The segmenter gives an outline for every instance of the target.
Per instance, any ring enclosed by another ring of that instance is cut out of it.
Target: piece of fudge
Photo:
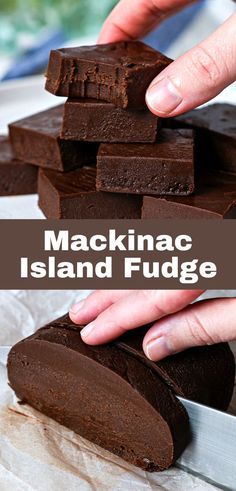
[[[97,160],[97,189],[108,192],[140,194],[177,195],[188,195],[194,192],[194,135],[192,130],[175,130],[165,129],[160,132],[157,142],[153,144],[102,144],[99,149]]]
[[[223,172],[208,172],[198,177],[196,185],[196,191],[194,195],[183,198],[166,196],[164,197],[148,196],[144,196],[143,200],[142,215],[142,219],[164,219],[168,218],[175,219],[236,219],[236,177]]]
[[[37,192],[37,183],[38,169],[32,165],[18,160],[13,156],[9,140],[6,136],[0,136],[0,196],[19,195],[29,194],[33,194]]]
[[[98,147],[96,143],[77,142],[73,142],[62,140],[60,136],[62,124],[63,112],[63,106],[61,105],[47,110],[10,124],[9,129],[10,139],[14,154],[16,158],[26,161],[40,167],[49,168],[60,171],[67,171],[94,162],[96,158]]]
[[[197,133],[197,142],[202,152],[207,156],[208,162],[214,168],[218,168],[226,172],[236,173],[236,105],[216,103],[197,110],[192,111],[173,119],[172,125],[180,125],[196,129]]]
[[[68,99],[64,107],[64,112],[61,136],[63,139],[95,142],[124,143],[132,143],[136,142],[145,143],[154,143],[156,140],[160,119],[155,116],[147,109],[138,111],[119,108],[110,103],[99,101],[92,99]]]
[[[101,45],[69,48],[64,48],[51,51],[47,72],[46,90],[56,95],[60,96],[98,99],[110,102],[117,106],[124,108],[128,108],[141,109],[146,107],[145,100],[145,94],[148,87],[151,82],[163,69],[167,67],[172,60],[163,55],[152,48],[138,41],[126,41]]]
[[[96,347],[84,344],[80,336],[79,327],[72,324],[68,316],[64,316],[41,329],[28,338],[18,343],[11,349],[8,359],[8,376],[10,385],[22,403],[26,403],[87,439],[146,471],[159,471],[169,468],[180,455],[191,438],[187,412],[176,396],[176,393],[203,403],[210,403],[214,407],[225,409],[229,403],[234,385],[235,365],[234,358],[227,344],[196,348],[166,359],[158,364],[146,359],[142,351],[142,336],[148,328],[141,329],[139,333],[133,332],[110,344]]]
[[[110,193],[96,192],[96,167],[85,167],[65,174],[40,168],[38,182],[39,206],[47,218],[56,219],[118,219],[141,218],[142,197],[137,196],[131,196],[126,194],[120,195]]]

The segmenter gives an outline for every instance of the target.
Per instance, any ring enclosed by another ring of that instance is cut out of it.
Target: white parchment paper
[[[33,332],[47,322],[65,313],[74,301],[87,295],[86,291],[16,291],[0,291],[0,449],[0,491],[7,491],[112,491],[153,491],[209,491],[217,488],[181,470],[174,468],[162,473],[146,473],[126,463],[117,457],[89,442],[62,426],[27,406],[19,405],[7,383],[6,361],[9,346]],[[221,295],[223,292],[208,292],[207,296]],[[236,292],[224,292],[230,296]]]

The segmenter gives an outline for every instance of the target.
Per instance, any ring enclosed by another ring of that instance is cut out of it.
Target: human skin
[[[236,299],[218,299],[203,301],[192,304],[203,291],[170,291],[152,290],[126,291],[115,290],[111,291],[95,291],[87,299],[72,307],[70,313],[71,320],[77,324],[87,325],[81,332],[82,339],[91,346],[111,341],[128,330],[137,328],[146,323],[153,323],[143,340],[143,348],[147,357],[156,361],[191,347],[236,339]],[[171,117],[192,109],[214,97],[236,79],[236,14],[234,14],[212,34],[208,38],[179,58],[164,70],[151,84],[146,95],[146,101],[150,110],[161,117]],[[169,15],[193,2],[192,0],[121,0],[106,20],[99,37],[99,43],[104,43],[136,39],[150,31]]]
[[[236,298],[224,298],[200,301],[192,304],[203,292],[203,290],[114,290],[110,291],[100,290],[94,292],[81,302],[71,307],[70,318],[75,324],[87,325],[81,332],[82,339],[89,345],[98,345],[111,341],[129,330],[137,328],[145,324],[151,323],[152,325],[145,336],[143,342],[143,348],[146,355],[150,360],[157,361],[191,347],[217,343],[236,339]]]
[[[236,13],[230,17],[214,32],[206,39],[180,57],[170,65],[155,78],[147,90],[146,101],[149,108],[153,113],[161,117],[172,117],[188,111],[213,98],[236,79],[236,38],[235,34],[236,20]],[[105,22],[101,31],[98,42],[105,43],[139,38],[153,29],[165,18],[189,4],[194,3],[193,0],[120,0]]]

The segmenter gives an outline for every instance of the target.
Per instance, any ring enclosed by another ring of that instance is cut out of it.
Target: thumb
[[[161,117],[175,116],[190,110],[208,101],[217,95],[227,86],[236,80],[236,37],[235,33],[236,21],[236,12],[208,38],[200,44],[183,55],[170,65],[156,77],[149,87],[146,94],[146,101],[149,108],[153,113]]]
[[[144,337],[143,346],[144,351],[147,357],[153,361],[157,361],[191,347],[198,346],[209,345],[236,339],[236,299],[215,299],[197,302],[177,313],[162,319],[154,324]]]

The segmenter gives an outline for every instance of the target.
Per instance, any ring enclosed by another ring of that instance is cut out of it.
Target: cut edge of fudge
[[[150,47],[139,41],[121,41],[121,42],[92,46],[85,46],[74,48],[64,48],[51,51],[47,71],[45,89],[56,95],[70,97],[78,97],[99,99],[114,103],[116,105],[125,108],[132,107],[138,109],[146,107],[145,98],[145,93],[147,88],[155,76],[172,61],[164,55]]]
[[[94,99],[82,99],[76,98],[67,100],[64,107],[63,121],[61,133],[61,138],[69,140],[77,140],[103,143],[107,142],[112,143],[155,143],[161,123],[161,119],[152,114],[147,108],[139,111],[124,109],[117,107],[111,103]]]
[[[191,130],[173,130],[165,129],[160,132],[156,143],[152,144],[112,144],[106,143],[100,145],[97,158],[97,179],[96,184],[99,191],[122,193],[127,193],[145,195],[170,195],[187,196],[193,193],[195,188],[194,149],[194,132]]]

